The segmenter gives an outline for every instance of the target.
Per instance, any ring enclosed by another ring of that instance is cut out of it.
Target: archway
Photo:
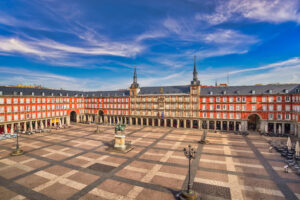
[[[98,113],[99,117],[99,121],[100,123],[104,123],[104,114],[103,110],[99,110]]]
[[[256,114],[252,114],[248,116],[248,130],[257,131],[259,127],[260,117]]]
[[[77,119],[77,115],[75,111],[71,111],[70,116],[70,117],[71,122],[77,122],[76,117]]]

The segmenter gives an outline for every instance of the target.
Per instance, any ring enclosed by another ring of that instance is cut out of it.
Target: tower
[[[191,85],[199,86],[200,85],[200,81],[198,79],[197,75],[198,75],[197,71],[196,60],[196,56],[194,56],[194,65],[193,76],[193,80],[191,81]]]
[[[139,91],[139,84],[137,82],[137,77],[136,66],[135,64],[134,69],[133,82],[130,87],[130,96],[136,96]]]

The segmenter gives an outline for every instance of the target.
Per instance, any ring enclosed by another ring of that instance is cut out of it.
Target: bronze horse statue
[[[126,126],[125,124],[117,124],[115,127],[115,134],[118,134],[118,131],[124,131]]]

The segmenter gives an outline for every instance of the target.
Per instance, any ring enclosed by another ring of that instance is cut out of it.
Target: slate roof
[[[271,84],[267,85],[263,85],[241,86],[231,86],[223,87],[225,86],[215,87],[201,87],[201,96],[214,95],[237,95],[272,94],[289,94],[300,93],[300,84]],[[0,91],[2,91],[2,95],[20,95],[21,91],[23,96],[31,96],[33,91],[35,96],[42,96],[43,91],[45,96],[52,96],[52,92],[54,96],[64,96],[103,97],[115,97],[130,96],[130,90],[114,91],[80,91],[62,90],[48,89],[28,88],[14,87],[0,86]],[[139,95],[151,95],[160,94],[161,88],[163,88],[163,94],[189,94],[190,90],[190,85],[182,85],[180,86],[167,86],[145,87],[141,87]],[[254,93],[251,92],[254,91]]]
[[[184,85],[182,86],[166,86],[148,87],[141,87],[140,93],[139,93],[140,95],[149,94],[160,94],[160,91],[162,87],[163,89],[163,94],[188,94],[190,91],[190,86],[188,85]]]
[[[289,94],[300,93],[300,84],[270,84],[268,85],[262,85],[242,86],[231,86],[223,87],[225,86],[215,87],[205,87],[201,88],[201,95],[242,95],[273,94]]]
[[[103,97],[112,96],[110,97],[119,96],[129,96],[129,90],[119,91],[87,91],[89,92],[80,91],[62,90],[48,89],[30,88],[14,87],[0,86],[0,91],[2,91],[3,95],[20,95],[20,92],[24,93],[21,95],[26,96],[32,96],[33,91],[35,96],[42,96],[43,91],[44,92],[44,96],[52,96],[52,92],[54,96],[76,96],[81,97],[79,96],[88,97]]]

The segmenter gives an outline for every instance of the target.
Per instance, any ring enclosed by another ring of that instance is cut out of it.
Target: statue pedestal
[[[126,143],[125,138],[127,137],[124,135],[115,134],[115,137],[113,141],[112,146],[110,146],[107,150],[109,151],[121,153],[126,153],[132,150],[133,148],[130,143]]]
[[[125,135],[117,135],[116,133],[115,138],[114,148],[120,150],[125,150],[126,148],[125,139]]]

